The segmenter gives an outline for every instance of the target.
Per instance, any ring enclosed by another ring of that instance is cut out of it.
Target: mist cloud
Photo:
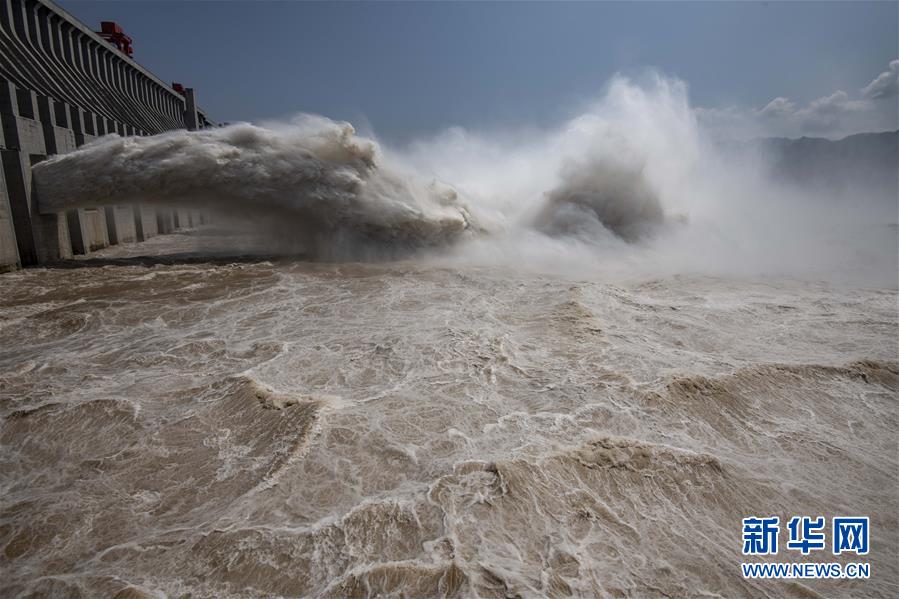
[[[890,62],[888,70],[881,73],[868,85],[862,89],[862,94],[864,98],[873,100],[876,99],[884,99],[896,97],[899,93],[899,59]]]
[[[304,246],[302,252],[327,259],[390,258],[424,248],[433,259],[488,261],[506,266],[584,272],[598,268],[647,275],[693,272],[721,274],[785,273],[815,276],[866,269],[895,278],[895,231],[883,225],[895,217],[895,201],[878,207],[856,190],[842,198],[832,191],[784,186],[772,177],[763,156],[729,155],[711,141],[701,113],[690,105],[687,84],[655,73],[637,82],[622,76],[612,78],[601,97],[576,116],[550,129],[523,128],[504,132],[456,129],[397,148],[357,135],[350,125],[310,116],[263,127],[246,124],[194,132],[180,131],[144,138],[104,137],[71,153],[43,161],[33,169],[38,204],[43,212],[103,204],[142,202],[202,207],[255,226],[260,238],[283,236]],[[797,109],[785,97],[757,118],[831,117],[856,111],[856,101],[841,91]]]

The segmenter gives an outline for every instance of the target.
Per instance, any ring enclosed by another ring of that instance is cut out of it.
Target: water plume
[[[381,245],[394,249],[448,243],[474,226],[468,209],[452,188],[384,167],[377,143],[358,136],[350,125],[318,117],[302,116],[277,129],[244,124],[193,132],[179,131],[148,137],[106,136],[70,154],[56,156],[34,168],[41,211],[50,212],[102,204],[140,202],[210,208],[236,219],[254,221],[263,230],[277,228],[316,254],[358,244]]]
[[[564,268],[590,276],[598,269],[652,276],[685,273],[756,275],[771,274],[820,278],[850,277],[896,284],[896,172],[870,176],[871,167],[862,171],[867,179],[888,182],[880,192],[848,180],[822,185],[817,175],[787,182],[781,175],[785,155],[760,144],[751,151],[730,151],[698,122],[685,82],[650,71],[637,80],[617,75],[607,85],[603,95],[556,128],[474,132],[456,127],[400,147],[357,135],[351,125],[302,114],[288,124],[240,125],[196,132],[179,131],[146,138],[103,137],[77,151],[42,162],[33,169],[42,212],[108,203],[144,202],[205,208],[219,212],[219,223],[251,230],[270,252],[301,252],[332,259],[392,258],[425,248],[448,259],[559,271]],[[803,173],[835,172],[833,168],[811,169],[803,162]]]
[[[551,235],[584,235],[589,238],[597,236],[597,226],[610,231],[626,241],[635,241],[652,233],[653,229],[664,222],[665,216],[657,196],[649,187],[641,172],[627,167],[614,167],[601,163],[574,168],[565,177],[562,185],[548,194],[546,203],[535,221],[537,228]]]

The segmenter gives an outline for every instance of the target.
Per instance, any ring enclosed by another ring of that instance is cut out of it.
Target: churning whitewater
[[[245,251],[303,254],[316,259],[378,259],[440,253],[482,262],[519,264],[522,258],[544,270],[583,272],[597,267],[646,274],[695,272],[721,274],[772,273],[892,283],[895,278],[895,231],[886,226],[896,220],[895,176],[883,188],[854,182],[847,190],[789,185],[774,180],[764,155],[727,153],[698,123],[683,82],[653,74],[640,84],[619,76],[611,81],[603,97],[557,128],[536,132],[477,133],[456,129],[396,149],[357,134],[351,125],[304,114],[287,123],[243,124],[193,132],[179,131],[148,137],[105,136],[72,153],[52,157],[33,168],[37,200],[42,213],[128,201],[204,208],[244,233]]]
[[[256,213],[272,224],[286,218],[295,229],[293,236],[308,239],[312,249],[324,238],[345,235],[355,240],[420,246],[447,243],[472,227],[471,217],[453,189],[434,182],[424,183],[412,177],[404,177],[380,164],[378,146],[371,141],[357,137],[351,125],[306,116],[277,131],[246,124],[195,132],[181,131],[149,137],[105,137],[79,151],[51,159],[37,170],[42,210],[57,211],[85,205],[117,203],[125,196],[128,200],[214,208],[250,218]]]
[[[895,196],[878,190],[846,196],[773,180],[763,156],[726,156],[697,122],[682,82],[655,76],[642,86],[618,77],[601,100],[553,130],[474,133],[456,129],[399,148],[356,134],[349,125],[318,118],[135,138],[108,137],[34,167],[36,193],[43,212],[126,201],[197,206],[213,213],[212,226],[97,253],[78,263],[7,274],[0,300],[0,539],[6,591],[13,596],[218,597],[477,597],[896,596],[899,566],[889,549],[899,546],[896,437],[899,384]],[[740,577],[742,517],[773,514],[868,515],[874,532],[869,580],[765,581]]]

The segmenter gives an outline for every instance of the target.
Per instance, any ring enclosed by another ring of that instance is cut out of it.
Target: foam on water
[[[896,293],[781,280],[758,283],[704,277],[606,283],[489,268],[446,269],[425,263],[349,264],[238,261],[25,271],[10,275],[13,284],[0,303],[0,318],[19,317],[18,326],[0,329],[0,438],[3,444],[0,532],[10,592],[113,594],[129,586],[155,596],[233,596],[387,594],[454,596],[652,594],[791,595],[795,587],[740,578],[740,518],[753,513],[870,514],[878,548],[869,557],[877,576],[865,582],[806,582],[815,592],[889,597],[899,574],[887,548],[897,546],[895,400],[898,389]],[[23,313],[19,308],[40,293],[44,308]]]

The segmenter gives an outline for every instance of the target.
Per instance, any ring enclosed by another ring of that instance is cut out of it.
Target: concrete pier
[[[12,215],[8,199],[8,193],[6,189],[5,179],[2,167],[0,167],[0,273],[15,269],[21,266],[19,258]]]
[[[65,213],[44,213],[40,208],[40,190],[32,182],[31,167],[50,156],[70,152],[102,135],[151,135],[178,128],[201,129],[213,125],[196,103],[195,91],[190,87],[181,94],[49,0],[0,0],[0,157],[0,272],[87,254],[112,244],[139,242],[181,228],[190,228],[201,220],[194,212],[127,204],[129,198],[122,198],[123,205],[73,209]]]
[[[106,206],[105,211],[109,242],[112,245],[127,243],[134,243],[136,240],[136,217],[132,206],[129,205],[125,206]]]
[[[160,209],[156,211],[157,223],[157,228],[158,234],[166,234],[174,232],[176,227],[174,218],[175,214],[173,211],[165,209]]]
[[[136,241],[140,242],[145,241],[159,234],[155,209],[141,205],[136,205],[131,208],[133,208],[135,220],[135,233]]]
[[[66,144],[68,139],[49,122],[45,127],[37,118],[39,111],[38,97],[34,91],[18,88],[4,80],[0,80],[0,117],[3,132],[2,163],[4,179],[5,200],[11,216],[18,253],[17,265],[3,264],[4,268],[33,265],[63,258],[71,257],[70,241],[64,217],[60,214],[40,214],[35,201],[32,187],[31,166],[47,158],[49,145],[54,151],[58,144]],[[0,244],[6,247],[8,240]]]
[[[109,230],[105,210],[92,208],[90,209],[79,209],[68,211],[67,218],[71,239],[73,255],[85,255],[106,247],[110,245],[109,236]]]

